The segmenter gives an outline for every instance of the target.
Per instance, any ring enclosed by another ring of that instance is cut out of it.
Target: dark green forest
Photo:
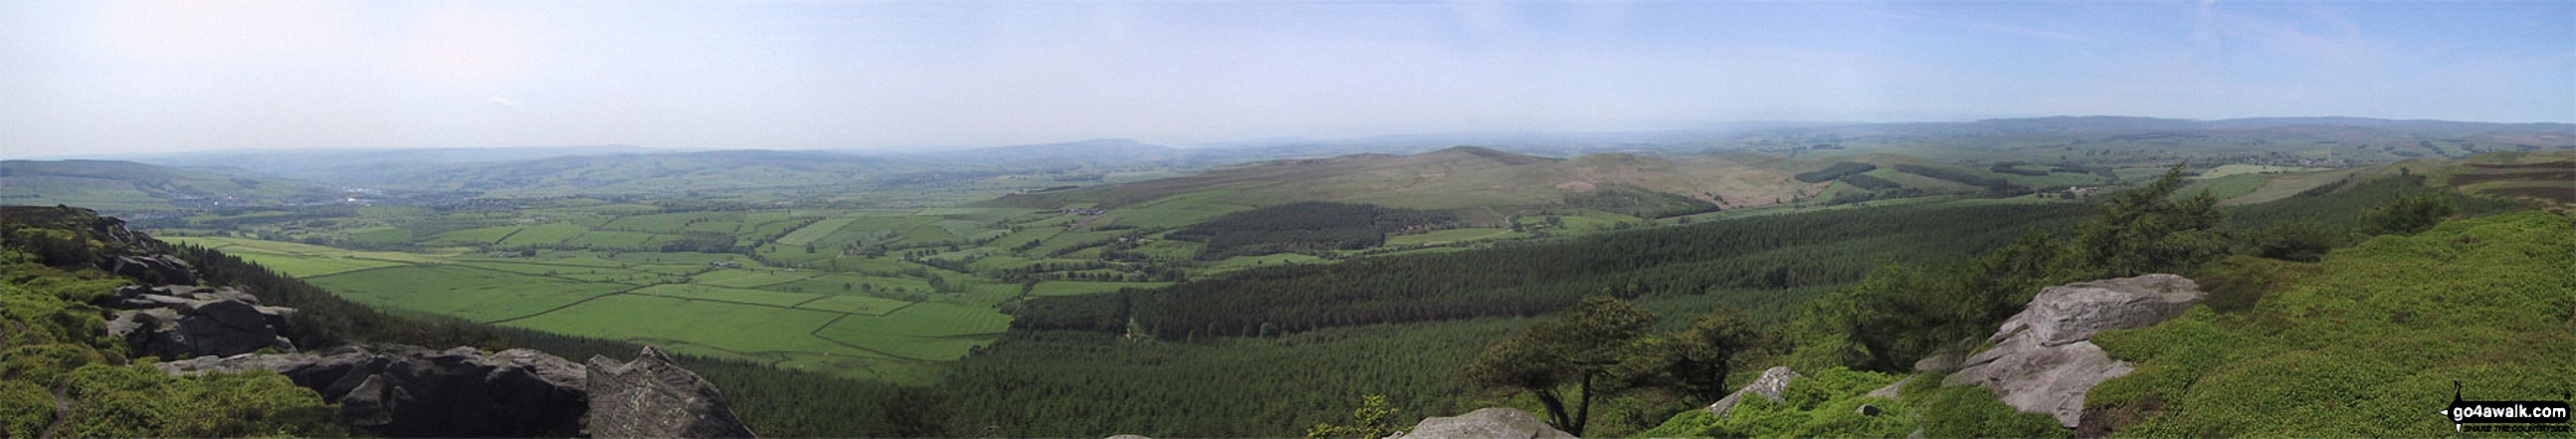
[[[1131,321],[1141,333],[1168,340],[1188,340],[1224,336],[1261,336],[1343,326],[1536,315],[1562,308],[1586,295],[1605,294],[1626,298],[1654,295],[1695,295],[1717,290],[1802,288],[1850,282],[1883,262],[1970,253],[2002,244],[2023,231],[2076,220],[2086,209],[2067,204],[1958,207],[1901,207],[1853,209],[1741,219],[1584,237],[1565,241],[1464,252],[1357,259],[1338,264],[1264,267],[1154,290],[1031,299],[1015,312],[1015,328],[1031,330],[1074,330],[1115,333],[1128,331]]]
[[[1412,228],[1429,228],[1454,222],[1455,216],[1444,212],[1394,208],[1362,204],[1306,201],[1281,204],[1226,214],[1173,232],[1168,238],[1202,242],[1207,245],[1199,258],[1213,260],[1236,256],[1327,250],[1355,250],[1383,245],[1387,234]]]
[[[1799,181],[1810,183],[1820,183],[1872,171],[1878,168],[1876,165],[1852,162],[1837,162],[1821,170],[1802,173],[1792,176]]]

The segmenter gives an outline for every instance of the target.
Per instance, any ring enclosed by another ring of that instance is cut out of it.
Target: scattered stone
[[[2023,311],[2007,320],[1991,339],[1996,346],[1966,359],[1964,367],[1944,380],[1946,385],[1979,385],[1989,388],[2003,402],[2025,412],[2049,414],[2071,429],[2081,421],[2084,393],[2101,382],[2133,371],[2126,363],[2111,359],[2088,338],[2100,330],[2150,326],[2180,315],[2204,296],[2192,280],[2169,274],[2153,274],[2142,276],[2053,286],[2041,291]]]
[[[754,433],[735,416],[718,390],[705,380],[675,363],[659,349],[647,346],[632,362],[621,363],[595,355],[589,362],[587,390],[590,396],[588,420],[593,437],[678,437],[687,438],[754,437]]]
[[[1573,435],[1554,428],[1529,413],[1510,408],[1485,408],[1454,417],[1434,417],[1424,419],[1401,437],[1408,439],[1422,438],[1433,439],[1461,438],[1466,439],[1574,439]]]
[[[1784,366],[1766,369],[1756,381],[1708,406],[1707,411],[1722,418],[1748,394],[1757,395],[1774,402],[1782,401],[1782,395],[1789,383],[1801,375]]]

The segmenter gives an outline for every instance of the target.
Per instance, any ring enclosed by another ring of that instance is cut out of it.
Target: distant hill
[[[1277,160],[1216,169],[1196,175],[1122,184],[1017,194],[993,201],[1001,205],[1041,208],[1086,204],[1116,207],[1199,209],[1196,205],[1259,206],[1300,201],[1331,201],[1419,209],[1481,211],[1488,217],[1507,214],[1514,209],[1547,206],[1593,207],[1634,215],[1657,216],[1658,212],[1694,211],[1771,205],[1818,194],[1836,182],[1801,182],[1793,175],[1823,169],[1832,163],[1791,160],[1759,154],[1692,155],[1661,157],[1621,153],[1601,153],[1568,158],[1541,157],[1472,146],[1460,146],[1414,155],[1360,154],[1318,159]],[[1908,184],[1930,190],[1959,185],[1914,178]],[[1918,159],[1889,156],[1873,159],[1887,162],[1928,163]]]
[[[959,163],[992,166],[1033,168],[1054,167],[1073,165],[1170,164],[1199,156],[1195,151],[1148,144],[1126,139],[1099,139],[1074,142],[990,147],[895,156],[891,158],[931,162]]]
[[[341,175],[333,181],[355,185],[431,191],[462,191],[498,197],[597,196],[680,193],[694,191],[770,191],[792,193],[801,188],[841,187],[869,182],[862,177],[880,174],[892,169],[880,158],[816,151],[736,150],[678,153],[567,156],[515,161],[470,163],[412,163],[379,165],[374,173]]]
[[[1713,150],[1751,150],[1795,155],[1892,152],[1956,163],[1984,163],[2013,160],[2046,163],[2080,162],[2109,167],[2165,165],[2187,159],[2200,163],[2250,163],[2337,166],[2386,163],[2418,158],[2461,158],[2489,152],[2576,150],[2576,124],[2542,123],[2518,124],[2336,117],[2231,119],[2211,121],[2133,117],[2089,116],[1983,120],[1974,122],[1865,124],[1761,130],[1735,135],[1717,143]]]
[[[379,172],[389,165],[407,165],[518,161],[570,156],[655,153],[664,151],[624,145],[568,146],[488,148],[311,149],[299,150],[255,150],[211,151],[139,156],[119,159],[166,166],[204,168],[236,168],[264,174],[293,178],[328,181],[351,177],[361,177]]]
[[[173,168],[126,161],[90,160],[62,160],[56,161],[0,160],[0,204],[25,205],[71,205],[89,207],[115,212],[131,212],[238,206],[271,206],[339,200],[339,191],[333,186],[307,181],[193,169]]]

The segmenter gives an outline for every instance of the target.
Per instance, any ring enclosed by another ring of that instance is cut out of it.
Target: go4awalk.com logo
[[[2475,401],[2462,399],[2459,382],[2454,381],[2454,398],[2448,407],[2438,412],[2454,421],[2455,431],[2469,432],[2570,432],[2568,401]]]

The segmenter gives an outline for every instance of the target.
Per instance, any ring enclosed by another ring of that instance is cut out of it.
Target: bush
[[[2346,233],[2343,229],[2312,221],[2293,221],[2274,225],[2255,232],[2249,240],[2250,252],[2259,257],[2288,261],[2315,262],[2331,249],[2342,246],[2346,240]]]
[[[2436,194],[2414,194],[2396,198],[2382,204],[2364,215],[2365,220],[2373,229],[2375,234],[2394,234],[2409,235],[2425,231],[2454,213],[2454,206],[2448,199]]]

